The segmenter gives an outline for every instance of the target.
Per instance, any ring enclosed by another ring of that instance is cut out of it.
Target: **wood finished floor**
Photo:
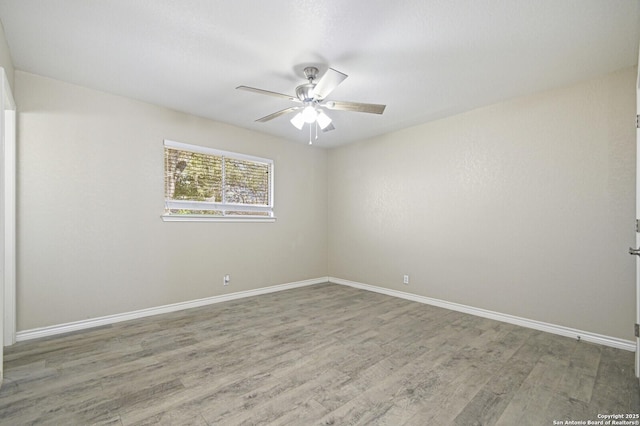
[[[634,353],[628,352],[343,286],[322,284],[137,320],[67,335],[20,343],[5,349],[5,381],[0,391],[0,425],[50,424],[55,425],[250,425],[254,424],[293,425],[552,425],[554,420],[596,420],[598,414],[639,413],[639,387],[633,373]]]

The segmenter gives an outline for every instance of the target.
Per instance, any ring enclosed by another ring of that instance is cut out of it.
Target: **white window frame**
[[[188,215],[170,214],[166,213],[161,216],[162,220],[166,222],[275,222],[276,219],[273,212],[274,200],[274,164],[273,160],[260,157],[195,145],[188,144],[164,139],[164,148],[170,148],[182,150],[209,155],[220,156],[234,159],[270,164],[269,199],[269,205],[251,205],[232,203],[225,203],[172,200],[165,200],[165,209],[217,210],[223,211],[223,216],[197,215]],[[235,215],[225,215],[224,211],[233,211],[260,212],[269,214],[267,216]]]

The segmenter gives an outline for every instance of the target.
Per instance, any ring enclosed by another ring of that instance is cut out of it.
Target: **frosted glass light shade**
[[[290,121],[297,129],[301,130],[305,122],[302,113],[297,113]]]
[[[315,122],[316,119],[318,114],[316,110],[313,106],[306,106],[302,112],[302,116],[305,122],[310,124],[314,122]]]
[[[330,117],[326,115],[323,111],[320,111],[317,116],[317,122],[320,127],[320,128],[324,130],[332,121]]]

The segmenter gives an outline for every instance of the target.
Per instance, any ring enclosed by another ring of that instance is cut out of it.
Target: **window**
[[[267,159],[164,140],[164,159],[165,209],[164,220],[273,220],[273,161]]]

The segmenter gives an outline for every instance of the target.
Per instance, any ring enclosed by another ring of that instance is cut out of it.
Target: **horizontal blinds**
[[[239,160],[231,158],[224,158],[225,180],[224,190],[225,192],[225,199],[226,203],[257,205],[269,205],[269,170],[270,168],[268,164],[257,163],[244,160]]]
[[[220,157],[169,148],[165,148],[165,198],[171,200],[205,201],[209,202],[222,201],[222,158]]]
[[[165,203],[166,213],[173,214],[250,215],[272,215],[272,161],[260,158],[253,160],[249,156],[224,152],[173,142],[165,141],[164,157],[165,163],[164,177],[165,181]]]

